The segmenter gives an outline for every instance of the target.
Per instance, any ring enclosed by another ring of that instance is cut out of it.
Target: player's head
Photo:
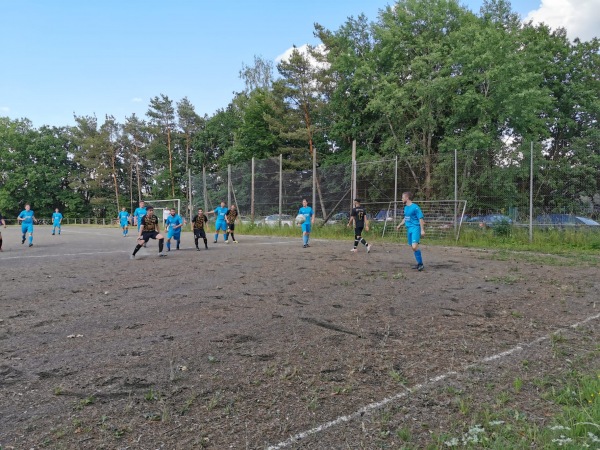
[[[308,204],[308,203],[307,199],[303,199],[302,202],[302,204],[305,208]]]
[[[176,214],[176,210],[173,208],[171,208],[170,211],[171,216],[175,216]]]
[[[59,213],[57,212],[59,212],[59,208],[55,208],[55,212]]]
[[[30,204],[26,203],[25,206],[25,210],[30,210],[31,207]]]
[[[407,191],[402,193],[402,199],[403,203],[408,203],[406,202],[412,201],[413,197],[413,193],[409,191]]]
[[[139,200],[139,205],[140,207],[144,207],[145,202],[142,200],[140,202]]]
[[[122,211],[126,211],[126,207],[122,207]]]
[[[152,216],[153,216],[153,214],[154,208],[152,206],[148,206],[146,209],[147,213],[147,215]]]
[[[354,201],[355,205],[358,205],[356,206],[360,205],[361,200],[359,198],[355,198]]]
[[[220,203],[221,207],[225,207],[226,206],[226,202],[223,201]]]
[[[230,206],[230,210],[231,209],[235,210],[236,209],[236,205],[234,204]]]
[[[202,208],[198,208],[198,215],[202,215],[203,214],[203,210]]]

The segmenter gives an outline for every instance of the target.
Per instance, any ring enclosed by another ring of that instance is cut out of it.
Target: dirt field
[[[209,244],[209,250],[195,251],[190,232],[183,235],[183,249],[158,259],[155,241],[130,261],[135,237],[122,238],[117,228],[64,227],[62,236],[51,236],[49,227],[36,227],[33,248],[20,244],[19,230],[14,226],[2,231],[5,251],[0,254],[0,447],[4,449],[63,448],[83,449],[292,448],[315,449],[402,448],[402,429],[410,433],[410,448],[426,447],[438,435],[457,433],[468,419],[462,406],[468,400],[472,412],[493,403],[498,394],[510,390],[516,377],[524,381],[520,395],[497,408],[513,407],[543,426],[557,406],[537,401],[535,379],[554,378],[577,363],[591,371],[600,369],[598,349],[600,313],[599,259],[582,261],[551,256],[424,246],[425,272],[412,271],[413,257],[407,245],[375,242],[372,253],[350,254],[351,242],[312,240],[310,249],[303,249],[301,239],[237,236],[240,244]]]

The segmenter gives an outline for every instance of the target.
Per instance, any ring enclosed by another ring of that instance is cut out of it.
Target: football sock
[[[414,255],[418,264],[423,264],[422,255],[421,257],[421,252],[420,250],[416,250],[414,253]]]
[[[171,246],[170,245],[170,241],[167,241],[166,244],[167,250],[171,251],[170,250]]]
[[[162,253],[164,244],[164,237],[163,239],[159,239],[159,253]]]
[[[355,238],[353,247],[356,248],[357,248],[359,241],[360,240],[356,239]]]
[[[31,234],[29,237],[29,243],[31,244],[33,240],[33,236]]]
[[[219,236],[217,232],[215,235],[215,236],[214,240],[217,241],[218,240],[218,236]]]
[[[195,239],[194,237],[195,247],[198,248],[198,241],[199,241],[197,237]]]
[[[0,237],[0,250],[2,247],[3,239]]]
[[[308,243],[308,235],[303,235],[303,241],[304,245],[307,245]]]
[[[231,237],[234,242],[235,240],[234,233],[233,232],[229,233],[231,234]]]
[[[225,233],[224,236],[224,240],[227,241],[229,237],[229,233]]]
[[[363,245],[367,246],[367,241],[363,238],[362,237],[360,241]]]
[[[137,244],[134,250],[133,255],[135,256],[136,254],[142,246],[141,244]]]
[[[177,240],[177,244],[176,248],[179,249],[180,247],[180,242],[181,241]]]
[[[204,244],[206,249],[208,249],[207,242],[207,238],[203,238]]]

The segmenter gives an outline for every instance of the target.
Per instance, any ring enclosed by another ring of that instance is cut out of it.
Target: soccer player
[[[413,196],[412,192],[404,192],[402,195],[402,200],[404,204],[404,218],[396,228],[399,229],[402,225],[406,225],[408,245],[412,247],[417,264],[412,268],[422,272],[424,268],[421,252],[418,248],[420,241],[420,237],[425,236],[424,217],[420,208],[417,204],[412,202]]]
[[[134,214],[134,220],[137,225],[138,230],[138,234],[139,233],[142,222],[143,217],[145,216],[147,212],[147,207],[146,209],[144,200],[139,202],[139,207],[135,209]]]
[[[56,208],[52,216],[53,226],[52,236],[53,235],[55,235],[56,228],[58,228],[58,235],[62,234],[61,233],[61,225],[63,217],[63,215],[59,212],[59,208]]]
[[[169,216],[166,218],[167,236],[167,240],[166,245],[169,252],[171,248],[171,239],[174,238],[177,243],[176,248],[178,250],[180,249],[181,229],[184,223],[183,218],[178,214],[177,214],[175,209],[171,207]]]
[[[17,219],[20,224],[21,222],[22,240],[21,244],[24,244],[26,239],[26,234],[29,233],[29,247],[33,247],[33,228],[34,222],[38,222],[37,221],[31,208],[30,204],[26,204],[24,209],[19,215]]]
[[[6,224],[4,219],[1,213],[0,214],[0,224],[5,228],[6,228]],[[1,231],[0,233],[0,252],[2,252],[2,245],[3,241]]]
[[[360,205],[360,199],[356,198],[354,200],[354,208],[352,209],[350,218],[347,225],[349,228],[353,222],[355,225],[355,237],[352,252],[357,252],[357,247],[359,242],[366,246],[367,252],[368,254],[371,249],[371,244],[368,244],[366,240],[362,236],[362,230],[369,231],[369,222],[366,216],[366,212],[364,208]]]
[[[224,236],[224,240],[227,240],[227,236],[226,234],[227,228],[227,224],[226,217],[229,210],[226,206],[225,202],[221,202],[220,207],[218,207],[213,210],[206,213],[207,215],[211,214],[215,214],[216,218],[215,231],[214,239],[214,243],[217,243],[219,232],[223,231]]]
[[[204,228],[208,220],[207,216],[203,212],[202,208],[198,208],[198,214],[193,218],[192,223],[195,245],[198,252],[199,250],[199,238],[203,239],[205,247],[208,250],[206,233]]]
[[[131,216],[128,212],[124,206],[120,212],[119,211],[118,218],[121,227],[123,231],[123,237],[126,237],[128,233],[129,221]]]
[[[308,204],[307,200],[303,198],[302,202],[302,206],[299,210],[298,215],[304,215],[305,221],[301,224],[303,235],[303,248],[309,247],[309,238],[311,230],[311,225],[314,225],[314,221],[315,219],[313,210]]]
[[[236,206],[237,205],[231,205],[228,212],[226,216],[227,227],[227,231],[225,235],[225,243],[229,243],[229,234],[231,236],[233,243],[238,243],[234,236],[235,222],[238,216],[238,212]]]
[[[159,219],[154,214],[154,210],[152,206],[148,206],[146,209],[146,214],[141,221],[141,231],[138,237],[137,244],[130,259],[135,259],[135,256],[139,249],[147,243],[149,239],[158,239],[159,253],[160,258],[167,255],[163,252],[164,238],[160,233]]]

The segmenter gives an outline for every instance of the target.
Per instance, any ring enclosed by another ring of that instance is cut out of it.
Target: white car
[[[278,215],[280,214],[274,214],[267,216],[260,221],[258,225],[262,225],[276,227],[276,226],[293,227],[294,225],[294,218],[290,215],[284,214]]]

